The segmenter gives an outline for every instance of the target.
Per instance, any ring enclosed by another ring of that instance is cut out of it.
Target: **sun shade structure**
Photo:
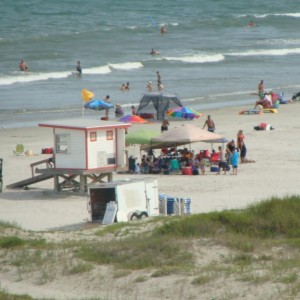
[[[177,147],[178,146],[188,144],[195,142],[203,141],[208,142],[206,141],[221,139],[222,137],[220,134],[214,133],[208,131],[195,126],[191,124],[183,124],[183,125],[176,127],[170,129],[157,137],[151,139],[150,143],[150,147],[158,149],[159,148]]]
[[[126,115],[122,117],[119,120],[119,121],[127,123],[139,123],[144,124],[142,123],[147,123],[149,122],[144,119],[136,115]]]
[[[199,118],[202,114],[190,108],[186,107],[176,107],[178,108],[171,109],[167,111],[167,115],[171,117],[178,118],[191,119],[191,120],[195,118]]]
[[[141,128],[135,131],[131,132],[129,132],[125,137],[125,144],[128,145],[130,144],[149,145],[150,143],[151,138],[158,137],[156,136],[160,135],[160,131],[151,130],[149,129]]]
[[[137,112],[138,116],[144,113],[155,113],[156,115],[156,119],[159,120],[163,120],[166,116],[166,112],[172,108],[181,107],[183,106],[178,96],[174,94],[170,93],[162,92],[164,93],[155,92],[151,92],[153,93],[145,93],[140,102]]]

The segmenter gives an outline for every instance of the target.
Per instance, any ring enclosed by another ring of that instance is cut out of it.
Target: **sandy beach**
[[[191,213],[197,213],[228,209],[238,209],[271,197],[291,195],[300,193],[299,180],[297,174],[300,158],[300,142],[296,137],[300,132],[299,116],[300,112],[300,107],[298,103],[281,105],[278,113],[267,113],[260,115],[240,115],[239,111],[248,107],[236,107],[224,108],[211,111],[203,111],[204,116],[193,121],[174,121],[170,118],[170,128],[186,122],[202,127],[207,115],[210,114],[216,125],[216,131],[229,140],[236,139],[237,131],[243,129],[247,148],[247,158],[256,161],[254,163],[239,164],[238,175],[234,176],[229,172],[225,175],[217,175],[207,168],[205,175],[194,176],[172,175],[146,175],[157,178],[159,193],[192,198]],[[54,146],[52,132],[49,128],[36,127],[28,128],[0,129],[1,144],[0,149],[0,156],[3,160],[3,190],[0,194],[0,220],[16,224],[26,230],[38,231],[47,238],[47,232],[51,229],[66,228],[86,223],[87,213],[87,197],[69,193],[53,193],[53,180],[48,180],[29,186],[29,190],[17,189],[7,189],[6,185],[31,177],[30,163],[44,159],[51,155],[41,154],[41,148]],[[47,288],[36,287],[26,288],[21,282],[17,283],[1,275],[2,285],[12,291],[29,293],[35,296],[52,296],[56,299],[72,299],[72,295],[64,298],[64,293],[54,292],[47,294]],[[16,156],[13,152],[17,143],[25,144],[25,150],[31,150],[34,155],[30,156]],[[263,122],[272,125],[276,130],[264,131],[257,131],[253,128]],[[211,149],[211,144],[201,143],[195,143],[190,146],[196,153],[201,149]],[[160,122],[142,125],[133,125],[130,130],[135,130],[142,126],[146,126],[150,128],[160,128]],[[114,180],[128,178],[145,175],[114,174]]]
[[[296,138],[300,130],[299,119],[300,105],[295,104],[281,105],[278,114],[268,113],[260,115],[239,115],[242,107],[224,108],[218,110],[202,112],[206,115],[192,121],[170,121],[170,128],[188,122],[201,127],[204,123],[207,114],[211,115],[216,124],[216,131],[229,140],[235,139],[239,128],[244,131],[247,148],[247,158],[255,161],[255,163],[239,164],[238,176],[226,175],[217,176],[207,168],[205,176],[159,175],[149,175],[157,177],[158,183],[158,191],[169,195],[187,197],[192,198],[192,213],[206,212],[215,210],[232,209],[242,208],[252,203],[274,196],[282,196],[300,193],[300,188],[296,174],[300,157],[299,149],[300,143]],[[0,196],[0,220],[15,223],[27,230],[44,230],[81,223],[87,218],[86,201],[86,196],[79,196],[72,194],[61,194],[53,192],[53,180],[48,180],[29,186],[29,190],[17,189],[6,189],[7,185],[31,177],[30,163],[44,159],[51,156],[46,154],[41,154],[42,148],[53,146],[53,137],[50,129],[40,127],[30,128],[0,129],[1,147],[0,153],[3,160],[3,190]],[[13,152],[17,143],[24,143],[25,149],[33,152],[34,156],[15,156]],[[197,153],[201,149],[211,149],[211,144],[202,142],[191,144],[192,149]],[[269,131],[256,131],[253,127],[263,122],[270,124],[276,129]],[[134,124],[130,130],[136,130],[141,126],[160,129],[160,122],[142,125]],[[136,176],[150,176],[144,175],[114,174],[114,179],[132,178]],[[218,145],[214,145],[215,150]]]

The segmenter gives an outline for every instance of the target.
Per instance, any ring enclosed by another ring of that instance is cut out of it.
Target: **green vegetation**
[[[132,236],[125,238],[127,239],[114,240],[108,242],[88,243],[82,244],[78,254],[80,258],[90,262],[94,262],[98,264],[112,264],[119,268],[128,269],[142,269],[151,267],[154,268],[160,268],[162,265],[167,266],[193,264],[192,254],[186,252],[181,247],[177,240],[171,237],[165,238],[163,239],[157,236],[150,235],[139,235],[137,236]]]
[[[249,238],[276,238],[280,237],[289,239],[293,238],[297,239],[300,235],[300,197],[294,196],[283,199],[273,198],[270,200],[262,202],[259,204],[253,205],[242,211],[230,211],[216,212],[205,214],[199,214],[169,222],[158,228],[156,232],[160,235],[168,235],[186,237],[212,237],[228,233],[234,234],[236,236],[246,236]]]
[[[195,286],[201,286],[230,277],[237,281],[242,281],[255,286],[267,282],[285,285],[285,292],[295,297],[300,295],[299,275],[300,263],[300,197],[293,196],[282,199],[274,198],[249,207],[244,210],[235,210],[177,217],[161,217],[137,222],[119,223],[108,225],[97,231],[92,239],[84,239],[84,231],[78,232],[78,240],[67,240],[61,243],[48,243],[43,239],[34,239],[34,234],[30,235],[31,239],[21,238],[18,233],[23,233],[20,229],[13,231],[14,235],[0,237],[0,255],[6,259],[2,262],[1,271],[7,266],[14,266],[20,275],[19,280],[23,280],[23,273],[35,273],[38,284],[44,284],[59,276],[70,276],[90,272],[98,265],[105,265],[114,268],[112,275],[114,279],[127,276],[134,276],[133,270],[145,270],[148,275],[141,275],[132,280],[137,284],[146,281],[150,278],[177,275],[184,275],[187,280]],[[214,247],[218,247],[218,256],[206,261],[205,252]],[[28,296],[5,298],[3,290],[0,294],[0,299],[33,299]],[[0,230],[5,231],[7,224],[0,223]]]

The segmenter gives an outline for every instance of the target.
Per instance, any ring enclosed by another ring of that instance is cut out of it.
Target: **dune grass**
[[[38,284],[43,284],[54,279],[58,274],[67,275],[76,275],[91,271],[95,265],[105,265],[114,268],[114,278],[129,276],[135,270],[147,270],[148,276],[141,275],[135,279],[135,283],[146,281],[150,278],[174,275],[183,275],[188,277],[193,285],[205,285],[219,279],[225,280],[228,276],[235,276],[237,280],[256,285],[269,281],[286,285],[286,290],[293,296],[300,294],[299,276],[300,262],[300,196],[290,196],[282,199],[278,198],[273,198],[251,206],[243,210],[233,210],[177,217],[165,217],[153,218],[139,222],[120,223],[109,225],[95,233],[95,239],[80,239],[72,242],[68,241],[57,244],[49,243],[42,239],[22,239],[17,235],[0,237],[0,251],[7,254],[6,262],[18,268],[21,275],[19,280],[23,279],[22,274],[43,270]],[[197,264],[197,259],[202,256],[193,250],[203,247],[218,246],[228,250],[224,256],[220,255],[218,261]],[[8,224],[0,224],[0,230],[4,230]],[[5,299],[0,292],[0,300]],[[85,235],[83,231],[79,236]]]

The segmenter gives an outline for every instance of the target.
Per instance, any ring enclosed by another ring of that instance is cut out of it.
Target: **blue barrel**
[[[173,215],[174,213],[174,206],[176,199],[177,198],[171,197],[167,197],[167,214],[169,215]]]

